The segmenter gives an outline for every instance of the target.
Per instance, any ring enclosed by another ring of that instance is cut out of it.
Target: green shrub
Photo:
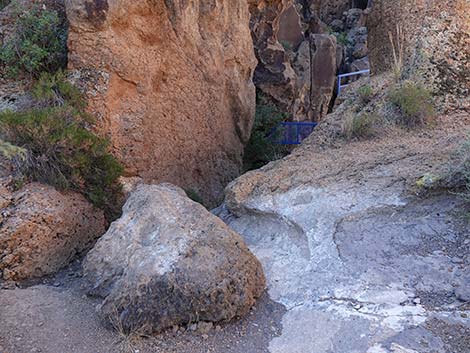
[[[357,90],[359,100],[362,105],[364,105],[368,104],[371,100],[373,93],[372,87],[369,85],[367,84],[362,86]]]
[[[290,42],[283,40],[281,40],[280,43],[283,47],[285,51],[289,51],[293,50],[293,46]]]
[[[375,126],[379,120],[379,117],[374,113],[363,113],[361,114],[356,114],[346,119],[344,124],[342,133],[345,138],[349,140],[352,139],[358,139],[369,138],[375,135]]]
[[[337,40],[337,43],[341,45],[346,46],[350,44],[350,42],[349,40],[346,32],[342,32],[340,33],[334,33],[335,36]]]
[[[398,108],[401,114],[400,122],[407,127],[413,127],[424,124],[435,116],[435,111],[432,96],[429,90],[421,86],[419,86],[413,83],[408,82],[395,89],[391,92],[389,97],[391,102]]]
[[[66,66],[67,56],[67,29],[66,20],[60,17],[57,11],[51,10],[39,5],[35,5],[31,8],[21,8],[16,4],[17,21],[14,24],[14,36],[0,47],[0,64],[1,70],[6,76],[15,77],[21,74],[26,74],[37,78],[42,72],[54,72]]]
[[[23,112],[6,112],[0,113],[0,134],[10,142],[28,151],[27,161],[23,165],[23,173],[33,180],[48,184],[60,189],[71,189],[82,193],[95,205],[102,208],[112,205],[112,199],[117,190],[116,181],[122,172],[122,167],[107,151],[108,144],[105,140],[98,137],[84,127],[71,108],[67,106],[59,107],[45,108]]]
[[[112,218],[119,213],[120,203],[116,201],[120,196],[120,187],[117,180],[124,170],[114,157],[108,153],[108,144],[106,140],[95,135],[87,128],[91,120],[89,115],[83,112],[85,104],[78,90],[65,80],[65,75],[60,72],[54,75],[42,75],[32,90],[34,96],[38,101],[38,108],[22,112],[6,112],[0,113],[0,136],[9,142],[26,150],[26,156],[19,167],[23,175],[32,180],[48,184],[60,189],[70,189],[81,193],[96,206],[105,209],[108,217]]]
[[[268,138],[269,135],[279,123],[286,120],[287,114],[268,101],[265,97],[258,95],[257,102],[255,120],[250,139],[245,149],[244,160],[244,170],[246,171],[259,168],[271,161],[279,159],[283,157],[289,153],[289,147],[282,145],[273,144]]]
[[[34,85],[31,92],[36,101],[42,106],[62,106],[66,104],[81,112],[86,108],[86,103],[80,91],[68,81],[64,72],[60,70],[58,72],[52,73],[44,72],[40,74],[39,78]]]
[[[23,160],[24,161],[27,157],[27,151],[24,149],[20,147],[11,144],[0,139],[0,155],[7,159],[7,160],[11,161],[15,159]]]
[[[186,189],[184,190],[186,194],[191,200],[196,202],[202,205],[204,205],[203,199],[199,193],[199,192],[193,189]]]
[[[10,4],[11,0],[0,0],[0,10],[3,10],[6,6]]]

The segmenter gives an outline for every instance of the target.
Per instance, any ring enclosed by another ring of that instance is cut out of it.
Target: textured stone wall
[[[470,92],[470,29],[470,1],[464,0],[374,0],[371,13],[368,17],[369,39],[370,58],[373,72],[377,73],[389,70],[393,62],[391,45],[388,36],[389,31],[395,34],[397,24],[404,30],[406,46],[405,57],[406,64],[405,74],[416,79],[421,79],[425,84],[430,86],[439,97],[444,109],[470,109],[470,103],[468,99]]]
[[[74,81],[88,93],[90,111],[98,118],[96,129],[110,138],[113,151],[125,165],[127,176],[140,176],[146,180],[167,181],[198,192],[210,204],[220,199],[225,185],[239,174],[244,143],[248,140],[253,121],[255,105],[255,93],[252,76],[256,63],[250,34],[248,4],[242,1],[180,0],[148,0],[142,1],[120,0],[66,0],[66,7],[70,24],[69,47],[69,68],[73,71]]]

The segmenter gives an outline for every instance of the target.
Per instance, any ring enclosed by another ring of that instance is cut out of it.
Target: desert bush
[[[350,44],[350,42],[349,40],[346,32],[342,32],[340,33],[334,33],[335,36],[337,40],[337,43],[341,45],[346,46]]]
[[[67,80],[66,75],[61,69],[55,73],[42,72],[33,86],[31,91],[32,95],[40,106],[46,107],[55,106],[62,106],[66,104],[81,112],[85,109],[86,103],[80,91]]]
[[[15,9],[17,21],[14,24],[14,33],[11,39],[2,44],[0,51],[0,62],[1,72],[6,75],[11,77],[15,77],[21,74],[26,74],[36,78],[43,72],[54,72],[61,68],[65,67],[67,59],[67,29],[66,20],[60,16],[57,11],[48,9],[44,6],[34,5],[30,8],[23,8],[16,4]]]
[[[0,155],[10,161],[17,159],[21,160],[25,160],[27,156],[27,151],[24,149],[20,147],[14,145],[1,139],[0,140]]]
[[[373,113],[362,113],[360,114],[355,114],[347,118],[346,119],[343,125],[342,132],[343,136],[348,140],[353,139],[361,139],[373,137],[375,133],[375,126],[380,120],[377,114]]]
[[[22,166],[23,174],[35,181],[37,181],[51,185],[59,189],[71,189],[82,193],[95,205],[102,208],[112,205],[112,197],[117,192],[116,181],[122,172],[122,167],[107,151],[108,143],[103,139],[98,137],[84,127],[75,114],[73,109],[67,106],[38,109],[24,112],[6,112],[0,113],[0,134],[11,143],[22,148],[27,151],[27,157]]]
[[[97,136],[87,128],[92,120],[89,115],[84,112],[85,104],[78,90],[65,80],[65,75],[60,72],[53,75],[41,75],[39,80],[32,89],[33,95],[38,101],[37,108],[28,111],[18,112],[7,111],[0,113],[0,137],[13,144],[27,151],[26,156],[19,166],[20,172],[31,180],[48,184],[60,189],[70,189],[81,193],[96,206],[104,209],[110,218],[119,212],[120,203],[116,201],[120,196],[120,187],[117,181],[122,172],[122,167],[118,162],[108,151],[108,142],[104,139]]]
[[[397,24],[395,36],[390,30],[388,34],[392,50],[393,60],[392,68],[395,76],[395,79],[398,80],[401,78],[404,65],[405,47],[405,33],[400,25]]]
[[[399,122],[408,127],[413,127],[424,124],[435,116],[435,111],[432,96],[429,90],[423,87],[410,82],[408,82],[392,90],[389,96],[391,103],[399,109],[401,117]]]
[[[359,101],[362,105],[366,105],[367,104],[371,101],[373,93],[373,89],[372,88],[369,84],[365,84],[359,88],[357,92]]]
[[[350,44],[350,42],[347,35],[347,32],[336,32],[329,26],[327,26],[326,30],[328,34],[333,35],[336,37],[337,41],[337,43],[341,45],[346,46]]]
[[[283,40],[281,40],[280,43],[283,47],[285,51],[291,51],[293,50],[293,46],[290,42]]]
[[[255,120],[250,139],[245,149],[244,160],[244,170],[246,171],[259,168],[271,161],[279,159],[283,157],[289,153],[289,149],[287,146],[274,144],[268,137],[273,130],[280,122],[285,121],[288,115],[283,111],[270,102],[262,95],[258,95],[257,100]]]

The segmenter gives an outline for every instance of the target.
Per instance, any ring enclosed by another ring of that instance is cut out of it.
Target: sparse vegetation
[[[397,80],[401,78],[404,64],[404,58],[405,36],[404,32],[399,24],[397,24],[396,29],[396,33],[395,35],[391,32],[388,33],[389,38],[392,49],[393,59],[393,71]]]
[[[66,44],[67,36],[67,31],[66,20],[60,17],[57,11],[49,10],[45,7],[38,5],[34,5],[30,8],[22,8],[18,4],[14,4],[17,13],[14,33],[12,38],[5,42],[0,48],[0,72],[9,77],[16,77],[23,74],[38,78],[42,72],[54,72],[61,68],[65,68],[67,57],[67,48]]]
[[[373,91],[371,86],[369,84],[365,84],[358,89],[358,97],[361,104],[364,105],[368,104],[371,100],[373,95]]]
[[[432,96],[429,90],[423,87],[410,82],[407,82],[392,90],[389,96],[391,103],[399,109],[401,117],[399,122],[407,127],[413,127],[425,124],[427,122],[435,116],[435,111]]]
[[[337,43],[341,45],[346,46],[350,43],[348,37],[347,32],[335,32],[332,28],[328,26],[326,29],[327,33],[336,37],[337,41]]]
[[[337,40],[337,43],[341,45],[346,46],[349,44],[349,40],[346,32],[342,32],[338,33],[336,32],[332,34],[334,34]]]
[[[280,43],[283,47],[285,51],[291,51],[293,49],[293,45],[289,42],[284,40],[281,40]]]
[[[63,71],[59,70],[58,72],[54,73],[43,72],[39,77],[32,89],[31,93],[39,105],[45,107],[56,106],[62,106],[65,104],[74,108],[79,112],[83,112],[86,106],[86,103],[80,91],[67,80],[66,75]]]
[[[280,122],[285,121],[287,117],[287,113],[281,110],[261,95],[258,94],[255,120],[250,140],[245,149],[244,162],[244,170],[247,171],[259,168],[271,161],[279,159],[283,157],[289,153],[289,147],[275,144],[268,139],[269,135]]]
[[[12,161],[17,159],[20,160],[25,160],[27,156],[27,150],[24,149],[20,147],[14,145],[8,142],[4,141],[0,139],[0,155],[7,159],[7,160]]]
[[[345,119],[345,121],[343,125],[343,129],[342,133],[345,138],[349,140],[354,139],[363,139],[372,137],[375,133],[375,126],[380,119],[377,114],[373,113],[362,113],[360,114],[355,114]]]
[[[204,206],[203,198],[202,197],[199,193],[199,192],[193,189],[186,189],[184,190],[186,194],[191,200],[196,202]]]
[[[32,90],[41,107],[23,112],[6,112],[0,113],[0,136],[7,141],[27,151],[24,159],[19,166],[20,172],[29,179],[51,185],[59,189],[69,189],[83,193],[95,206],[105,209],[111,216],[118,211],[119,203],[115,201],[119,194],[117,179],[122,174],[122,167],[112,155],[108,153],[108,145],[107,141],[97,136],[87,129],[89,122],[89,116],[82,111],[83,101],[69,83],[66,83],[63,74],[43,77]]]

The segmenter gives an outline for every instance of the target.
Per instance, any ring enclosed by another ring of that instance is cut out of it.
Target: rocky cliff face
[[[400,27],[404,33],[405,53],[405,60],[408,70],[405,74],[412,75],[429,85],[441,98],[445,109],[470,109],[470,104],[468,98],[470,87],[470,34],[470,3],[466,0],[427,1],[421,0],[399,0],[393,1],[375,0],[367,24],[370,33],[369,40],[370,54],[372,70],[377,73],[391,69],[393,60],[391,43],[388,36],[391,32],[396,38],[396,27]]]
[[[298,0],[279,0],[275,1],[251,0],[250,5],[252,35],[259,63],[255,72],[254,82],[258,89],[289,113],[294,121],[320,121],[328,112],[334,98],[336,76],[337,72],[349,72],[368,68],[367,30],[365,24],[368,2],[343,0],[324,2],[317,0],[302,1]]]
[[[69,68],[74,71],[75,81],[87,92],[91,110],[98,118],[97,129],[110,138],[114,152],[125,164],[128,175],[138,175],[147,180],[168,181],[199,192],[209,204],[220,198],[223,186],[239,174],[243,145],[249,137],[255,108],[255,93],[251,76],[256,64],[248,23],[249,19],[248,5],[244,1],[172,0],[147,1],[87,0],[70,0],[65,3],[70,24],[69,45]]]

